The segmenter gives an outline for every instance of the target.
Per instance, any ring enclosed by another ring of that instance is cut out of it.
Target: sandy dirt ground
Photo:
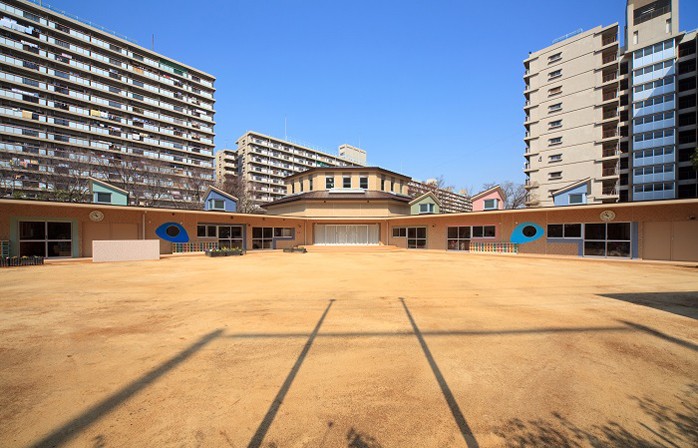
[[[317,250],[304,254],[261,252],[238,257],[179,256],[158,261],[103,264],[72,262],[0,270],[0,446],[155,447],[347,447],[351,448],[536,446],[695,447],[698,441],[698,268],[653,264],[379,249]]]

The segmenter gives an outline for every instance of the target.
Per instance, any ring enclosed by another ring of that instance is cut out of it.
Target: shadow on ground
[[[677,396],[681,402],[680,409],[672,409],[650,398],[630,397],[630,403],[640,408],[647,417],[637,423],[642,429],[635,431],[628,430],[620,423],[610,420],[602,424],[584,428],[577,425],[560,413],[552,413],[551,418],[524,421],[520,419],[513,419],[493,432],[504,439],[506,447],[542,447],[577,448],[589,446],[601,448],[606,447],[624,448],[629,447],[656,448],[669,446],[676,447],[698,447],[698,384],[689,384],[681,396]]]
[[[656,292],[642,293],[630,293],[602,294],[603,297],[607,297],[653,308],[696,319],[698,319],[698,291],[691,291],[689,292],[670,292],[660,293]]]
[[[352,427],[348,432],[346,438],[347,438],[348,448],[382,448],[382,445],[373,437],[364,433],[358,431]]]

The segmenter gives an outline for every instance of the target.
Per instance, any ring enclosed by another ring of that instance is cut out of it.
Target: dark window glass
[[[97,194],[97,202],[104,203],[110,203],[111,201],[111,193],[99,192]]]
[[[262,228],[258,227],[254,227],[253,230],[253,238],[258,239],[262,238]]]
[[[427,234],[427,229],[425,228],[416,228],[417,238],[426,238]]]
[[[231,230],[231,238],[242,238],[242,228],[240,227],[232,227]]]
[[[605,242],[600,242],[586,241],[584,245],[584,254],[590,256],[604,256],[605,252]]]
[[[45,222],[20,222],[20,239],[23,240],[41,240],[45,239]],[[42,254],[43,257],[43,251]]]
[[[47,246],[47,252],[48,250],[47,257],[70,257],[72,254],[72,246],[71,242],[48,242]]]
[[[230,231],[231,231],[230,227],[226,226],[219,226],[218,231],[218,237],[221,238],[230,238]]]
[[[581,238],[581,224],[565,224],[564,227],[564,236],[567,238]]]
[[[409,228],[407,229],[408,233],[407,234],[408,238],[416,238],[417,234],[417,229],[415,228]]]
[[[563,225],[559,225],[556,224],[552,225],[548,225],[548,237],[553,238],[562,238],[563,236]]]
[[[585,239],[592,240],[605,240],[605,224],[585,224]]]
[[[606,255],[610,257],[630,257],[630,242],[607,242],[607,251]]]
[[[448,238],[458,238],[459,228],[457,227],[448,227]]]
[[[483,237],[483,227],[481,226],[474,226],[472,229],[472,234],[474,238]]]
[[[216,237],[216,226],[207,226],[207,233],[208,237]]]
[[[485,226],[484,229],[484,237],[495,237],[495,226]]]
[[[197,237],[206,237],[206,226],[202,225],[198,225],[197,228]]]
[[[273,229],[271,228],[263,228],[263,238],[269,238],[269,239],[273,237]]]
[[[48,222],[48,240],[71,240],[71,223],[62,223]]]
[[[609,240],[630,240],[630,223],[608,223],[607,238]]]
[[[32,241],[30,242],[20,242],[20,256],[45,256],[45,241]]]
[[[458,230],[458,237],[461,238],[470,238],[470,231],[471,231],[470,227],[466,227],[460,227]]]

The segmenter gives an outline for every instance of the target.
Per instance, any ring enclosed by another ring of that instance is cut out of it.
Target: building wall
[[[0,27],[7,36],[0,38],[2,52],[0,94],[6,107],[0,110],[3,124],[0,146],[0,189],[10,196],[41,198],[54,191],[70,189],[87,173],[124,189],[136,179],[151,196],[158,196],[160,205],[181,204],[198,205],[204,182],[213,182],[214,114],[214,77],[153,52],[123,38],[26,1],[4,0],[0,3]],[[131,201],[139,201],[137,193],[131,190]]]
[[[420,207],[423,204],[433,204],[433,212],[429,212],[436,214],[440,213],[440,208],[438,204],[431,197],[427,196],[421,200],[412,204],[410,207],[410,215],[417,215],[421,214]]]
[[[354,169],[345,171],[337,170],[314,170],[310,173],[293,176],[285,180],[286,184],[286,194],[290,194],[313,191],[326,191],[326,179],[330,177],[334,179],[334,189],[344,189],[343,182],[345,177],[350,178],[351,184],[350,189],[360,189],[360,179],[365,176],[368,181],[368,186],[367,190],[380,191],[390,191],[404,195],[408,195],[408,185],[410,180],[407,176],[402,176],[387,172],[374,168],[367,168],[359,170]],[[312,178],[312,189],[310,183]],[[383,184],[380,180],[384,180]]]
[[[290,175],[303,172],[316,167],[362,166],[353,161],[291,142],[254,132],[248,132],[237,140],[237,151],[239,172],[246,183],[253,202],[258,206],[281,198],[287,194],[287,189],[284,179]]]
[[[269,211],[275,215],[283,215],[303,217],[329,217],[340,218],[344,217],[348,218],[355,217],[373,217],[377,218],[382,217],[400,216],[409,214],[410,209],[409,204],[392,201],[382,201],[370,200],[372,201],[350,200],[332,201],[329,203],[319,200],[309,200],[271,206],[268,207]]]
[[[96,183],[92,183],[92,195],[93,193],[92,201],[97,203],[97,193],[107,193],[111,194],[111,205],[128,205],[128,195],[120,191],[115,190],[99,184],[95,182]]]
[[[224,205],[224,211],[229,212],[237,212],[237,203],[229,198],[224,196],[220,194],[215,191],[210,191],[208,195],[205,199],[204,206],[206,210],[214,210],[210,201],[213,200],[219,200],[223,201]]]
[[[532,54],[524,62],[526,69],[524,77],[526,83],[525,124],[526,161],[524,170],[527,175],[526,186],[529,191],[528,205],[543,206],[554,206],[552,192],[585,178],[593,178],[589,198],[592,203],[617,199],[619,174],[617,158],[599,164],[604,146],[617,145],[618,105],[618,24],[607,27],[599,27],[570,37]]]
[[[479,197],[472,202],[473,211],[485,211],[485,201],[491,199],[497,199],[497,209],[501,210],[504,209],[505,204],[500,192],[498,191],[494,191],[490,193],[481,197]]]
[[[471,242],[497,242],[506,243],[518,238],[522,226],[538,226],[540,231],[534,240],[519,245],[519,253],[580,256],[581,252],[581,239],[563,239],[548,236],[548,224],[602,224],[601,213],[610,210],[616,214],[611,223],[630,223],[632,255],[639,258],[698,261],[698,200],[692,200],[614,205],[579,206],[450,214],[392,217],[352,217],[300,218],[288,216],[267,216],[188,211],[23,201],[0,201],[0,240],[11,240],[13,253],[17,251],[17,225],[20,220],[62,220],[73,223],[73,257],[91,256],[91,241],[98,239],[158,239],[156,229],[168,223],[174,223],[186,230],[192,242],[211,241],[196,236],[198,224],[243,225],[246,248],[253,248],[253,228],[258,227],[293,228],[292,238],[275,241],[275,247],[280,248],[300,244],[313,244],[313,223],[338,224],[380,224],[380,240],[382,244],[407,247],[407,238],[392,237],[393,227],[423,227],[427,229],[427,249],[447,250],[448,226],[495,226],[494,237],[471,238]],[[100,222],[90,221],[89,213],[95,210],[103,211],[105,218]],[[161,239],[161,253],[171,253],[172,244]]]

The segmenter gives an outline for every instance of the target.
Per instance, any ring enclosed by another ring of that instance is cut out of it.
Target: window
[[[472,226],[472,238],[495,238],[495,226]]]
[[[395,177],[391,178],[391,191],[394,192],[395,192],[396,182],[395,183],[395,178],[393,178]]]
[[[548,79],[554,79],[559,77],[562,76],[562,71],[561,69],[550,72],[548,75]]]
[[[381,191],[385,191],[385,178],[383,177],[381,177],[381,181],[380,186]]]
[[[584,256],[630,257],[631,244],[630,227],[630,223],[603,223],[597,224],[584,224]]]
[[[581,224],[548,224],[548,238],[581,238]]]
[[[97,192],[96,195],[96,202],[101,203],[111,203],[111,193],[101,192]]]
[[[558,128],[562,126],[562,120],[557,120],[549,122],[549,129],[551,129]]]
[[[220,199],[210,199],[209,203],[212,210],[225,210],[225,205],[224,200]]]
[[[435,204],[431,203],[423,203],[425,204],[420,204],[420,214],[430,213],[434,213],[435,207],[434,209]]]
[[[344,176],[343,179],[343,188],[348,189],[352,188],[351,187],[351,177],[349,176]]]
[[[326,189],[333,189],[334,187],[334,177],[332,176],[327,176],[326,179]]]
[[[427,246],[427,231],[426,227],[407,227],[407,247],[414,249],[425,249]]]
[[[202,238],[217,238],[217,225],[197,225],[197,237]]]
[[[496,199],[486,199],[484,202],[484,210],[496,210],[498,206],[498,200]]]
[[[549,156],[549,163],[559,162],[562,161],[562,154],[555,154]]]
[[[253,227],[253,240],[252,249],[273,249],[273,227]]]
[[[561,145],[560,144],[562,143],[562,137],[557,137],[549,139],[549,146]]]
[[[68,257],[72,256],[72,224],[68,222],[19,221],[19,256]]]
[[[548,106],[548,109],[549,113],[550,113],[562,110],[562,103],[558,103]]]
[[[569,204],[583,204],[584,202],[584,197],[585,195],[581,193],[577,193],[573,194],[569,194]]]
[[[308,177],[309,183],[309,190],[312,191],[313,189],[313,180],[312,176],[310,176]]]
[[[292,239],[294,235],[294,229],[292,228],[274,228],[274,238],[279,238]]]
[[[562,87],[560,86],[556,87],[555,87],[548,90],[548,96],[554,96],[562,93]]]
[[[562,59],[561,54],[563,53],[559,52],[557,53],[552,55],[548,57],[548,64],[556,62]]]
[[[471,226],[462,226],[460,227],[448,227],[447,232],[447,246],[448,250],[456,250],[465,251],[469,250],[471,231]]]
[[[407,235],[407,229],[404,227],[394,227],[392,230],[392,236],[395,238],[405,238]]]
[[[234,226],[221,225],[217,226],[209,226],[212,227],[217,227],[218,233],[218,243],[220,248],[244,248],[243,235],[243,231],[242,226]]]
[[[303,178],[300,178],[299,185],[299,191],[302,192],[304,191],[304,185]]]
[[[549,178],[550,180],[557,179],[562,179],[562,173],[561,171],[559,172],[553,172],[549,173]]]
[[[366,176],[361,176],[359,179],[359,187],[362,189],[368,189],[368,177]]]

